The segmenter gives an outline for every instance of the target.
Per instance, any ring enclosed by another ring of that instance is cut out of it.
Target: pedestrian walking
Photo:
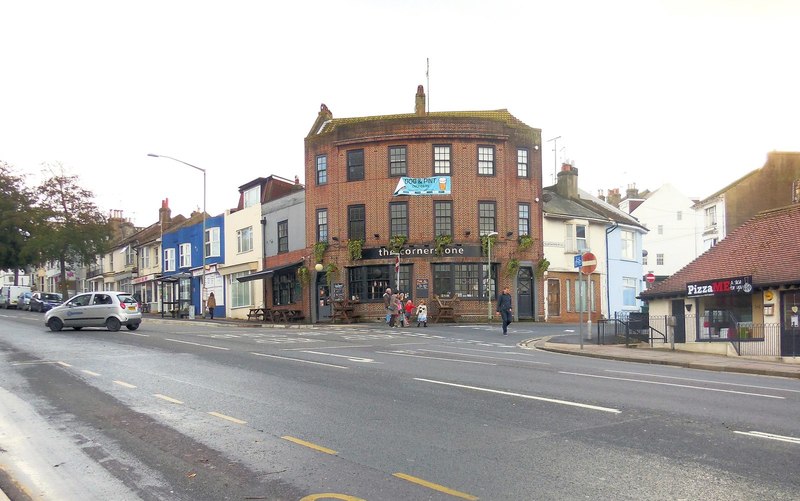
[[[411,318],[414,311],[415,306],[413,303],[412,299],[409,297],[405,304],[404,309],[405,307],[405,316],[406,324],[407,326],[411,324]]]
[[[512,300],[509,287],[505,287],[498,299],[496,311],[501,317],[502,321],[502,325],[503,335],[507,335],[507,327],[511,324],[513,319],[512,308]]]
[[[390,310],[390,306],[392,302],[392,292],[391,288],[387,288],[383,297],[384,304],[386,312],[386,318],[385,320],[387,324],[390,324],[391,316]]]
[[[404,304],[405,294],[399,292],[396,297],[397,309],[398,319],[400,327],[406,327]]]
[[[214,292],[211,292],[208,297],[206,303],[210,317],[213,321],[214,315],[214,309],[216,306],[216,301],[215,297]]]
[[[424,327],[427,327],[427,307],[424,299],[422,299],[417,307],[416,311],[417,319],[417,327],[420,327],[420,323],[424,324]]]
[[[389,322],[389,326],[395,328],[400,308],[398,302],[397,295],[391,295],[389,305],[387,310],[390,318]]]

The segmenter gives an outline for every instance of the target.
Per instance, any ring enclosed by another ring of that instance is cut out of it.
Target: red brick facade
[[[534,270],[542,256],[541,213],[541,131],[525,125],[505,110],[473,112],[425,112],[418,104],[416,114],[340,119],[335,119],[324,104],[305,142],[306,214],[306,239],[309,254],[318,237],[317,210],[327,210],[328,247],[322,264],[335,263],[339,270],[335,281],[343,284],[347,295],[355,288],[348,283],[352,268],[377,265],[392,265],[395,258],[388,256],[376,257],[377,249],[390,247],[390,203],[407,202],[408,238],[403,250],[425,254],[402,257],[402,265],[411,264],[410,287],[414,290],[418,280],[427,280],[429,287],[428,305],[433,304],[436,285],[433,274],[433,264],[455,263],[486,264],[487,256],[480,253],[479,202],[494,202],[496,241],[492,248],[492,258],[500,288],[511,286],[515,305],[520,297],[530,301],[528,317],[536,319],[543,315],[543,290],[540,278],[531,278],[529,295],[517,296],[518,280],[508,276],[508,261],[514,257],[527,270]],[[405,177],[424,178],[434,177],[434,145],[450,145],[451,195],[393,195],[401,175],[390,176],[389,147],[405,147]],[[472,248],[472,257],[437,256],[430,252],[435,247],[433,201],[452,201],[452,248]],[[363,252],[371,257],[352,261],[348,251],[348,206],[363,205],[366,213]],[[487,298],[466,297],[458,303],[456,313],[465,318],[487,316]],[[518,247],[518,204],[527,204],[530,210],[528,219],[533,246],[523,251]],[[482,146],[494,147],[494,174],[478,176],[478,149]],[[348,181],[348,153],[352,150],[363,150],[363,180]],[[380,318],[384,313],[382,301],[362,297],[357,308],[362,317]],[[518,176],[518,150],[527,151],[527,176]],[[326,180],[318,183],[317,160],[322,155],[326,160]]]

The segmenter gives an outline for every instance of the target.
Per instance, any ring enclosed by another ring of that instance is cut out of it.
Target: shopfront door
[[[685,323],[686,319],[683,299],[671,301],[672,314],[675,318],[674,333],[674,343],[686,343],[686,328]]]
[[[788,291],[782,293],[781,334],[781,356],[795,356],[800,355],[800,291]]]

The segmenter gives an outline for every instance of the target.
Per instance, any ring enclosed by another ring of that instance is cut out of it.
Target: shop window
[[[302,288],[297,276],[296,269],[291,269],[287,271],[277,272],[273,274],[272,281],[273,290],[272,299],[273,305],[283,305],[299,303],[301,300]]]
[[[487,263],[441,263],[433,265],[433,293],[437,295],[448,296],[458,295],[461,299],[476,299],[483,300],[496,298],[497,264],[492,264],[490,277],[487,271]]]

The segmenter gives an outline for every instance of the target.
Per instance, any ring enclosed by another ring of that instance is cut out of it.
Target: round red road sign
[[[591,252],[587,252],[582,255],[582,263],[580,271],[585,274],[590,274],[595,271],[597,264],[597,260],[595,255]]]
[[[645,279],[648,283],[652,283],[654,282],[656,277],[655,276],[653,273],[649,273],[645,275]]]

